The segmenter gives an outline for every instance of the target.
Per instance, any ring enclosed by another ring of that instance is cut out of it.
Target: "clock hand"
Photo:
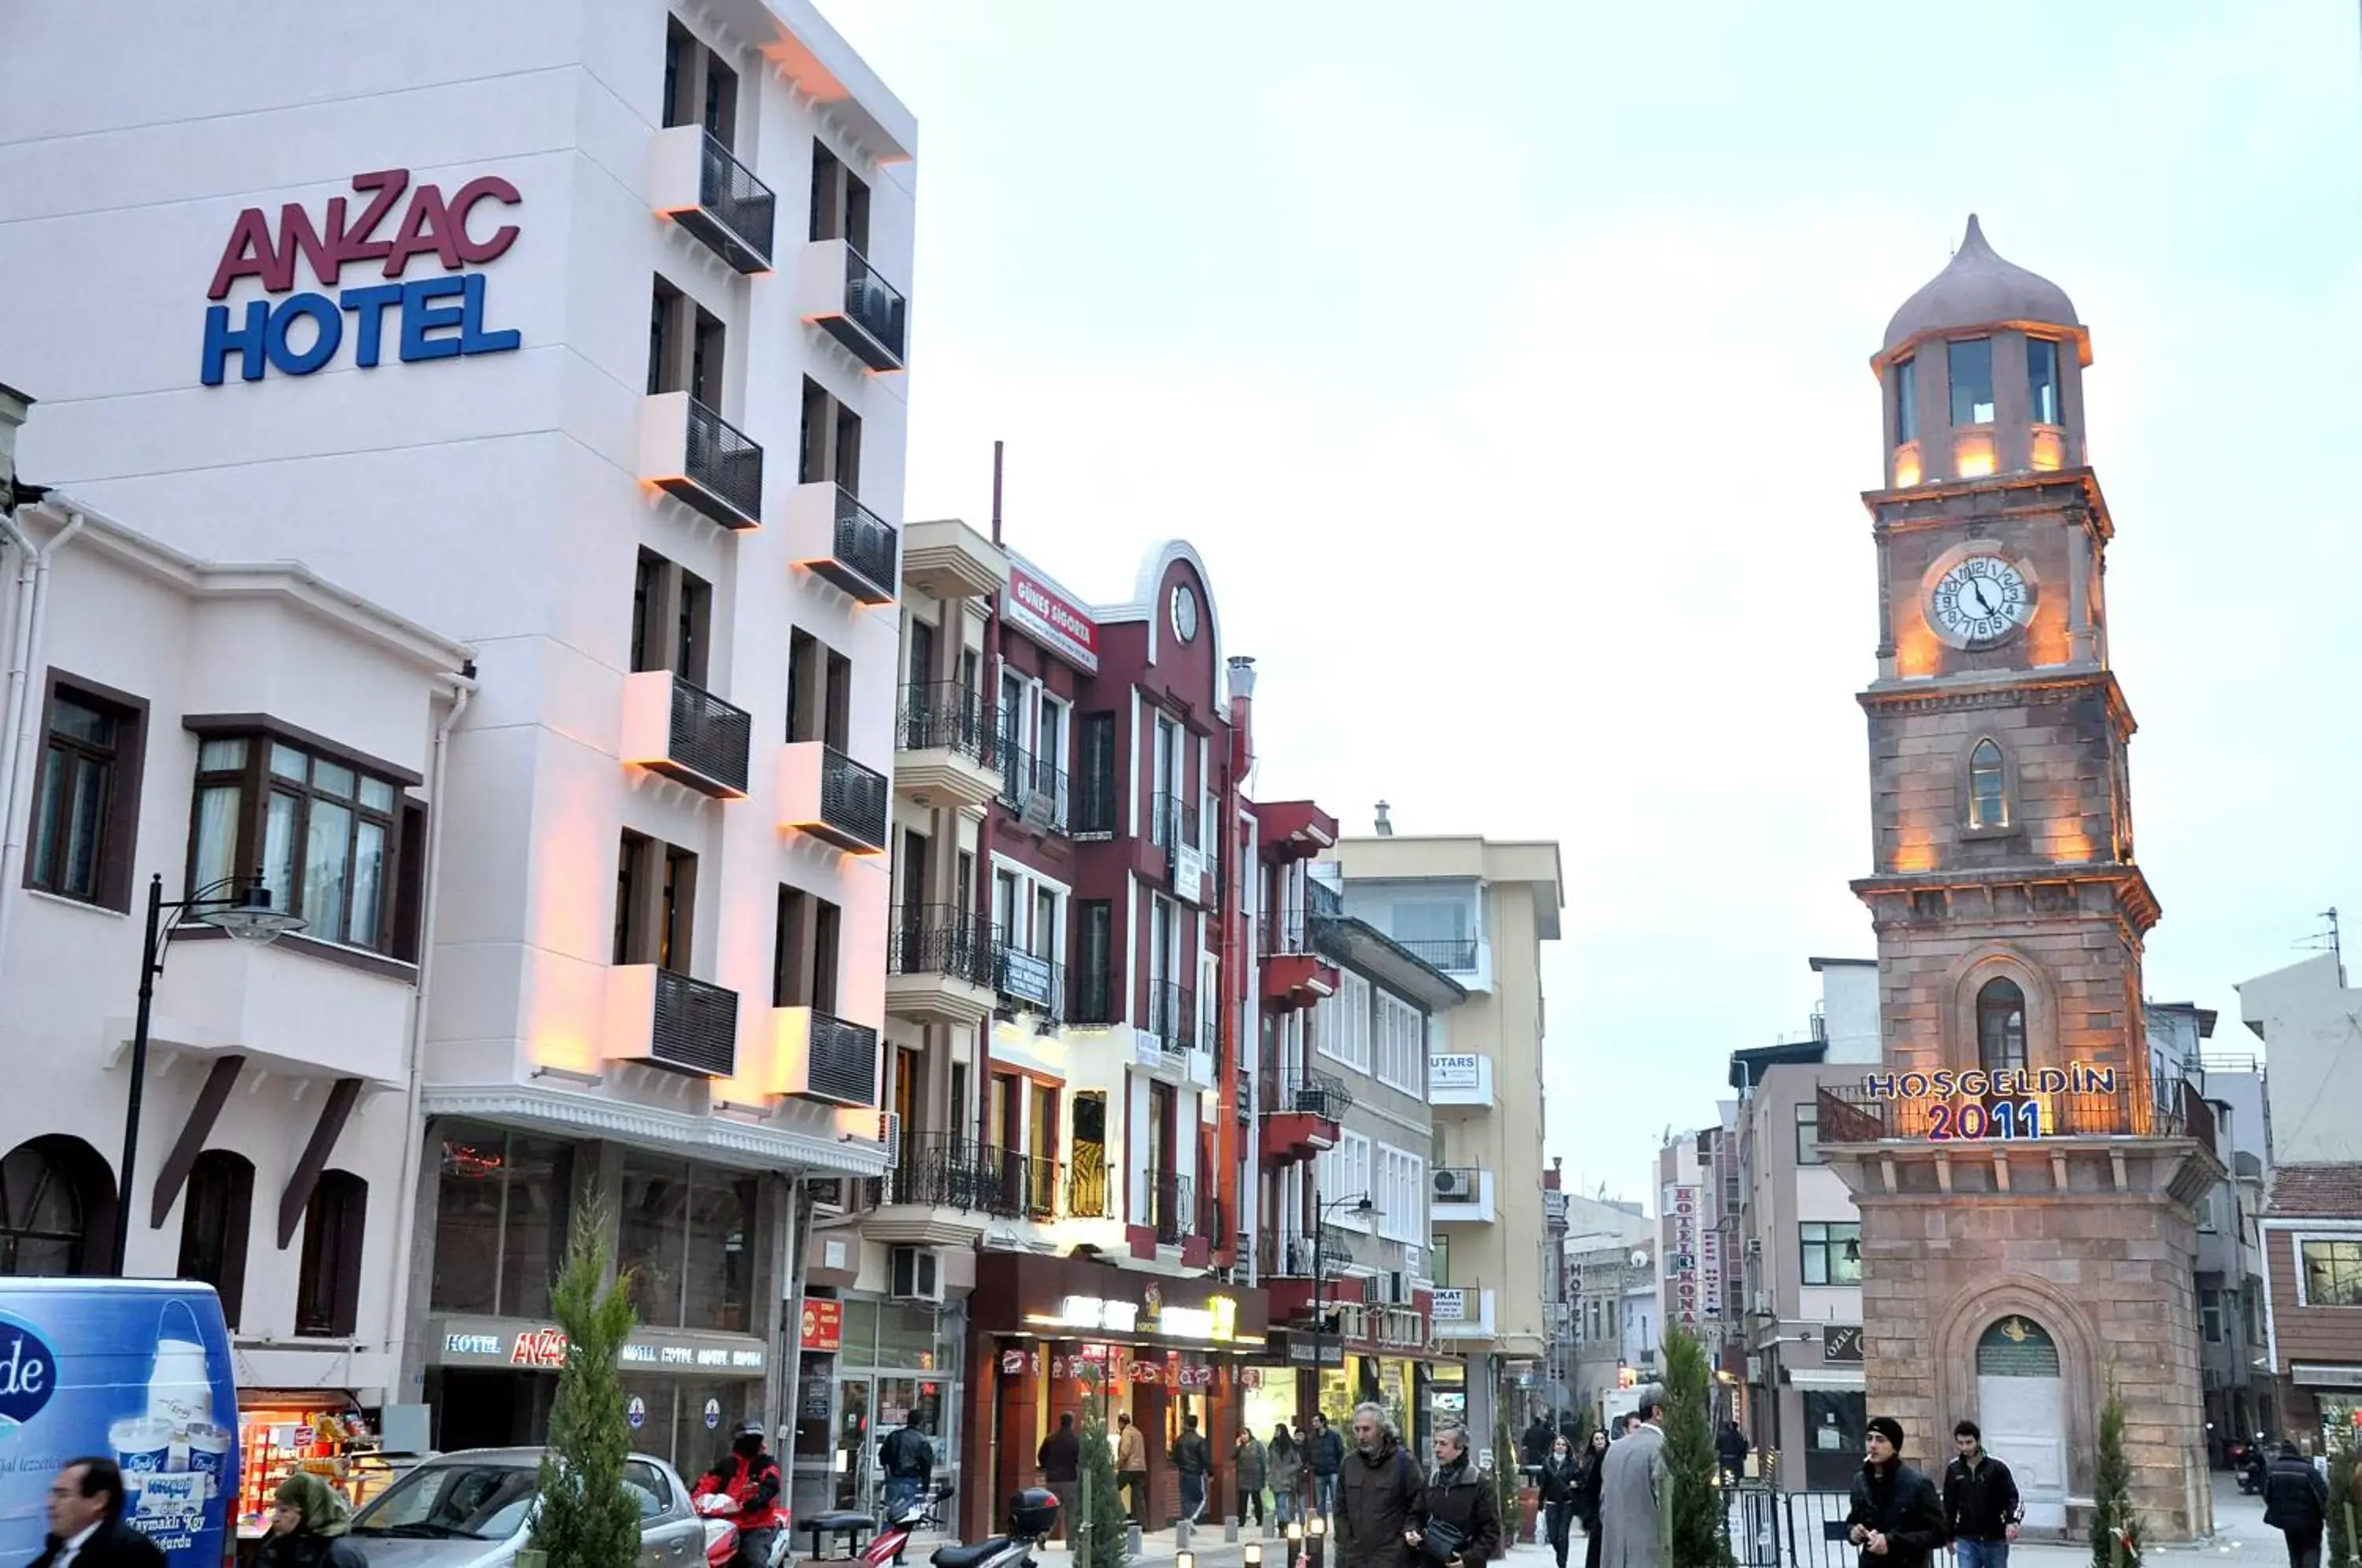
[[[1981,584],[1977,579],[1970,579],[1970,588],[1975,596],[1981,613],[1990,618],[1994,613],[1982,591]]]

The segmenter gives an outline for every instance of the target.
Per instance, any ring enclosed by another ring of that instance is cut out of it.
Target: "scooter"
[[[2238,1487],[2243,1494],[2261,1495],[2265,1487],[2268,1458],[2263,1434],[2258,1434],[2255,1441],[2246,1446],[2235,1461],[2238,1471]]]
[[[1054,1532],[1059,1506],[1055,1496],[1046,1488],[1027,1488],[1017,1493],[1011,1499],[1010,1529],[1007,1535],[996,1535],[971,1545],[949,1546],[935,1551],[931,1560],[935,1568],[1036,1568],[1031,1551]]]
[[[868,1542],[857,1559],[867,1568],[886,1568],[900,1556],[911,1536],[920,1528],[940,1528],[939,1504],[954,1495],[954,1485],[947,1480],[905,1502],[899,1509],[889,1509],[883,1518],[880,1532]]]
[[[731,1515],[736,1505],[724,1494],[715,1493],[696,1498],[693,1505],[704,1531],[704,1553],[709,1568],[734,1568],[739,1551],[739,1529]],[[778,1530],[764,1568],[787,1568],[791,1539],[784,1519]]]

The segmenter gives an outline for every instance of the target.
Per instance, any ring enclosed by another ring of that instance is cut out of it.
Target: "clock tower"
[[[1917,1461],[1941,1465],[1957,1419],[1971,1418],[2020,1479],[2030,1532],[2082,1529],[2090,1518],[2098,1413],[2112,1387],[2125,1399],[2136,1504],[2149,1531],[2181,1539],[2211,1529],[2193,1279],[2197,1201],[2220,1176],[2204,1101],[2150,1062],[2141,977],[2142,944],[2160,909],[2134,855],[2127,753],[2135,721],[2109,660],[2105,564],[2114,524],[2085,452],[2083,373],[2092,361],[2091,337],[2060,288],[1996,255],[1973,217],[1951,262],[1896,312],[1871,364],[1882,386],[1884,486],[1866,494],[1879,580],[1877,678],[1860,695],[1870,738],[1872,873],[1852,884],[1871,912],[1880,962],[1882,1062],[1858,1088],[1822,1094],[1823,1154],[1852,1190],[1860,1217],[1867,1412],[1902,1419]]]

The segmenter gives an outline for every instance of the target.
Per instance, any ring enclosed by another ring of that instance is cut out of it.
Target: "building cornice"
[[[1867,712],[1945,712],[2060,703],[2096,694],[2107,703],[2110,720],[2120,740],[2128,741],[2138,727],[2114,671],[2103,667],[2088,666],[2079,668],[2036,669],[1996,675],[1925,678],[1880,683],[1857,693],[1857,701]]]
[[[425,1116],[462,1118],[508,1124],[522,1123],[564,1132],[603,1137],[670,1152],[699,1154],[733,1167],[793,1174],[798,1166],[874,1178],[884,1174],[889,1161],[884,1146],[866,1140],[825,1138],[793,1130],[771,1128],[725,1114],[694,1115],[573,1091],[518,1084],[430,1085],[420,1093]]]
[[[1855,879],[1849,886],[1865,903],[1882,895],[1910,895],[1924,892],[1984,892],[2004,887],[2103,885],[2114,889],[2117,906],[2136,934],[2145,934],[2161,917],[2161,906],[2137,864],[2082,863],[1889,873]],[[2032,925],[2047,919],[2070,920],[2077,917],[2077,911],[2065,910],[2027,917]]]
[[[1866,491],[1860,496],[1873,519],[1873,534],[1893,534],[2046,514],[2061,509],[2057,499],[2021,500],[2011,495],[2014,491],[2036,491],[2070,486],[2081,493],[2079,499],[2066,502],[2072,522],[2090,525],[2103,544],[2113,538],[2113,521],[2093,469],[2086,468],[2046,470],[2029,470],[1981,479],[1944,480],[1906,489]],[[2000,497],[2000,503],[1988,509],[1962,509],[1950,503],[1961,498]]]

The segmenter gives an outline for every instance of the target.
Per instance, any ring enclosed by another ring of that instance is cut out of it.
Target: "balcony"
[[[1308,1008],[1336,993],[1341,981],[1339,967],[1329,959],[1311,950],[1307,935],[1308,922],[1301,916],[1283,918],[1266,917],[1263,928],[1263,955],[1260,971],[1261,996],[1271,1011],[1282,1012]]]
[[[988,1016],[993,1007],[995,933],[977,921],[974,911],[947,905],[904,906],[894,912],[889,932],[886,1005],[889,1015],[916,1021],[975,1025]]]
[[[648,395],[642,402],[639,437],[639,478],[660,488],[724,528],[741,530],[760,526],[764,480],[763,448],[684,391]]]
[[[767,1090],[840,1106],[873,1108],[877,1104],[878,1031],[806,1005],[772,1009],[776,1050],[776,1077]]]
[[[907,301],[845,240],[813,241],[805,247],[799,267],[799,312],[805,320],[818,325],[872,372],[900,371],[906,367]]]
[[[1496,1334],[1496,1291],[1485,1287],[1437,1287],[1431,1294],[1431,1315],[1434,1332],[1439,1340],[1491,1338]]]
[[[905,686],[899,712],[894,783],[898,790],[922,806],[949,803],[966,810],[978,810],[1002,790],[1003,781],[997,752],[993,709],[973,691],[955,681]]]
[[[1065,1216],[1071,1219],[1109,1220],[1116,1219],[1115,1185],[1109,1178],[1103,1147],[1077,1143],[1074,1149],[1074,1158],[1066,1173],[1064,1197]]]
[[[786,529],[789,560],[826,580],[863,604],[880,605],[893,602],[898,595],[900,539],[897,530],[838,483],[824,481],[797,485],[789,498]]]
[[[1439,1110],[1451,1108],[1489,1110],[1497,1106],[1492,1059],[1483,1055],[1461,1053],[1431,1055],[1429,1063],[1429,1097],[1431,1105]]]
[[[1001,802],[1016,819],[1016,826],[1031,833],[1068,833],[1068,776],[1054,765],[1054,759],[1036,756],[1018,747],[1004,737],[998,745],[1002,765]]]
[[[887,777],[858,763],[824,742],[811,741],[786,744],[780,754],[780,827],[796,829],[856,855],[881,853],[887,846],[890,790]]]
[[[692,1077],[720,1079],[734,1076],[737,1065],[738,994],[733,990],[653,965],[628,965],[609,968],[606,980],[602,1055],[608,1060],[636,1062]]]
[[[970,526],[953,518],[919,522],[906,522],[902,528],[902,581],[931,598],[944,600],[993,597],[1004,591],[1010,579],[1007,555]]]
[[[1426,939],[1396,939],[1397,944],[1432,967],[1450,976],[1476,973],[1479,944],[1475,938]]]
[[[1198,1235],[1198,1206],[1191,1178],[1171,1173],[1149,1172],[1142,1180],[1138,1225],[1153,1232],[1156,1246],[1180,1246]]]
[[[1153,844],[1168,851],[1167,882],[1175,896],[1193,904],[1208,902],[1208,857],[1200,846],[1198,807],[1195,803],[1161,791],[1152,799],[1152,833]]]
[[[1329,1074],[1314,1071],[1284,1093],[1279,1103],[1265,1116],[1257,1148],[1264,1162],[1277,1165],[1308,1162],[1338,1144],[1341,1137],[1341,1119],[1352,1099],[1341,1080]]]
[[[1430,1222],[1438,1225],[1460,1223],[1494,1224],[1497,1220],[1494,1173],[1471,1167],[1437,1167],[1430,1168],[1431,1194],[1429,1210]]]
[[[666,670],[636,672],[625,678],[621,746],[624,762],[646,768],[708,796],[722,799],[742,799],[747,791],[752,733],[751,715]]]
[[[995,947],[996,988],[1004,1007],[1011,1010],[1026,1010],[1041,1014],[1045,1021],[1055,1022],[1060,1015],[1065,976],[1063,966],[1004,942]]]
[[[219,929],[191,922],[173,932],[171,950],[172,984],[158,993],[150,1040],[159,1050],[176,1046],[204,1055],[242,1055],[248,1073],[265,1070],[292,1077],[328,1079],[357,1077],[371,1087],[403,1088],[410,1070],[405,1051],[409,1016],[417,1000],[415,968],[295,934],[269,944],[230,940]],[[133,1032],[127,992],[123,1014],[109,1020],[107,1038],[119,1047]]]
[[[1113,774],[1086,772],[1080,776],[1070,817],[1070,832],[1077,840],[1110,840],[1118,830],[1121,808],[1118,787]]]
[[[1065,1023],[1085,1026],[1108,1026],[1119,1022],[1115,987],[1110,970],[1100,968],[1074,971],[1068,989]]]
[[[1148,988],[1148,1021],[1145,1028],[1165,1052],[1185,1053],[1198,1045],[1194,992],[1172,981],[1152,980]]]
[[[771,271],[777,203],[774,193],[703,127],[686,124],[659,131],[655,140],[651,183],[652,205],[711,248],[741,275]]]

